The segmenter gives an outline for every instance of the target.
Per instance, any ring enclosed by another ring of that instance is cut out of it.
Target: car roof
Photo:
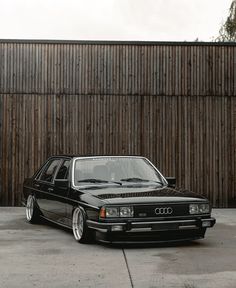
[[[137,157],[144,158],[144,156],[138,155],[93,155],[89,154],[85,155],[75,154],[60,154],[56,155],[53,155],[48,158],[84,158],[89,157],[87,158],[96,157]]]

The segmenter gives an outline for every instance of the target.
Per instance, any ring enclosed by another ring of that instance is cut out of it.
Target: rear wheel
[[[37,208],[35,199],[33,195],[29,195],[27,199],[26,208],[26,218],[28,222],[33,223],[37,223],[39,220],[40,213],[39,212],[38,208]]]
[[[73,211],[72,222],[72,228],[75,240],[81,243],[87,243],[91,241],[93,237],[92,232],[87,226],[86,221],[86,215],[83,209],[83,208],[78,207]]]

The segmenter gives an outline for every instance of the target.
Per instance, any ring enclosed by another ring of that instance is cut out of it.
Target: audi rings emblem
[[[155,209],[155,214],[158,215],[171,215],[173,213],[173,209],[170,207],[160,207],[159,209],[159,207]]]

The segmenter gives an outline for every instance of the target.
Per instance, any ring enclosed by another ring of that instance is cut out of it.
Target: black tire
[[[77,242],[84,243],[90,243],[93,239],[93,231],[90,229],[88,227],[86,223],[86,214],[83,208],[82,207],[78,207],[74,209],[72,217],[72,228],[74,237]]]
[[[27,199],[26,208],[26,218],[28,222],[34,224],[34,223],[38,223],[40,219],[40,215],[39,210],[36,204],[35,197],[33,195],[29,195]]]

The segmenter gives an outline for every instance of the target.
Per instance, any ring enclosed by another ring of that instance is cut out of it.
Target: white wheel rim
[[[27,200],[26,209],[26,217],[29,222],[31,219],[32,219],[34,206],[34,201],[32,195],[29,195]]]
[[[72,224],[73,232],[74,236],[77,241],[80,240],[83,234],[84,224],[84,220],[83,215],[81,209],[77,208],[76,208],[73,214]]]

